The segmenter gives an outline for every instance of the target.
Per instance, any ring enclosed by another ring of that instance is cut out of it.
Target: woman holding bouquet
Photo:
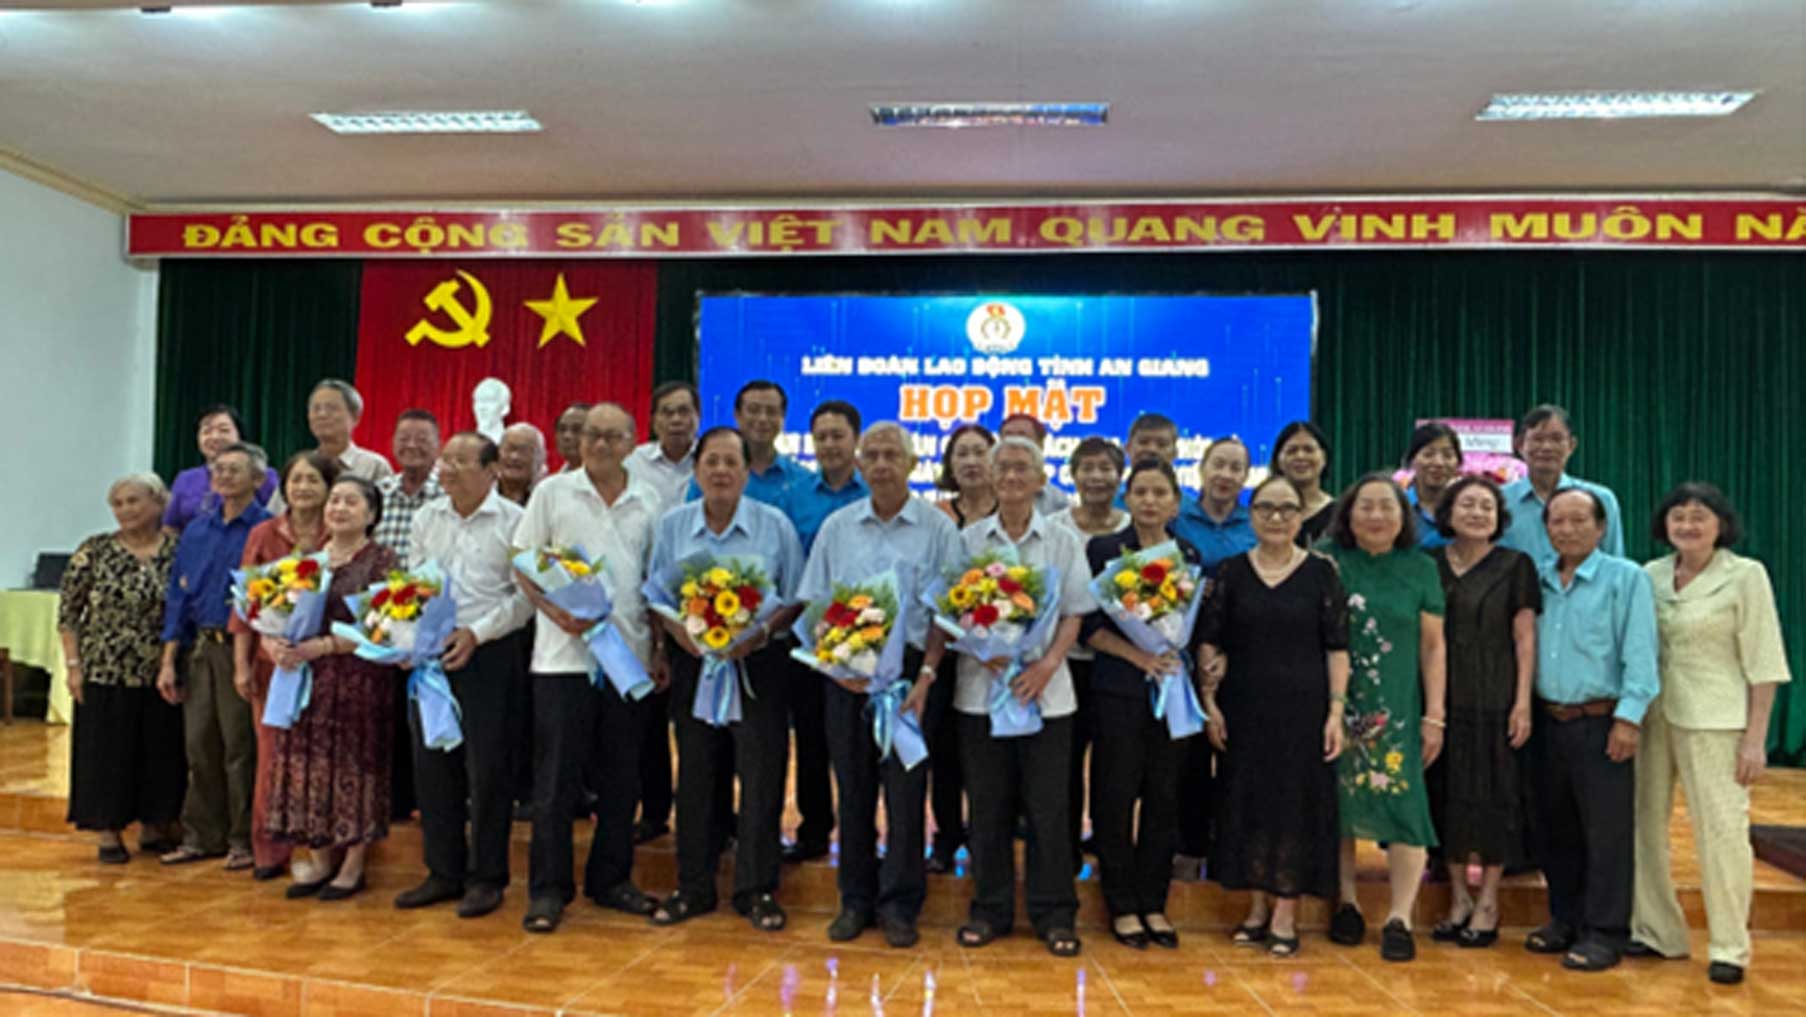
[[[1236,945],[1268,948],[1274,956],[1289,957],[1298,953],[1297,903],[1301,894],[1333,899],[1338,883],[1338,799],[1334,761],[1344,745],[1343,714],[1349,672],[1347,602],[1334,562],[1295,545],[1305,511],[1303,495],[1288,477],[1274,473],[1254,489],[1249,506],[1259,544],[1223,563],[1194,633],[1206,654],[1222,654],[1228,667],[1220,684],[1207,684],[1208,737],[1220,752],[1218,823],[1209,875],[1226,889],[1253,891],[1248,915],[1232,937]]]
[[[1351,671],[1346,707],[1347,750],[1339,760],[1341,849],[1339,905],[1330,924],[1330,939],[1342,945],[1357,945],[1365,936],[1365,923],[1355,897],[1355,839],[1386,841],[1392,904],[1382,934],[1381,957],[1404,962],[1416,957],[1411,921],[1429,847],[1437,845],[1423,772],[1440,754],[1447,721],[1443,617],[1446,601],[1434,561],[1417,549],[1411,507],[1403,490],[1386,473],[1372,473],[1358,481],[1338,501],[1326,549],[1339,566],[1348,597]]]
[[[1178,946],[1177,932],[1165,913],[1178,825],[1178,772],[1182,747],[1150,707],[1149,683],[1164,674],[1180,672],[1182,681],[1191,680],[1177,654],[1153,655],[1131,643],[1102,609],[1085,617],[1083,638],[1097,653],[1082,708],[1094,724],[1091,795],[1092,828],[1114,938],[1127,946],[1144,950],[1150,941],[1170,949]],[[1183,495],[1173,468],[1161,460],[1149,459],[1137,463],[1129,475],[1126,498],[1132,525],[1123,532],[1092,538],[1086,547],[1090,575],[1101,574],[1109,563],[1131,553],[1175,541],[1184,565],[1201,571],[1203,558],[1189,542],[1170,536],[1167,528],[1177,514]],[[1169,575],[1162,570],[1146,577],[1159,586]],[[1138,837],[1135,816],[1140,801]]]
[[[961,537],[968,557],[1014,549],[1022,565],[1034,570],[1058,570],[1058,620],[1040,645],[1025,648],[1007,691],[1019,705],[1037,704],[1042,725],[1036,733],[999,737],[993,733],[990,705],[993,682],[1000,679],[988,662],[960,656],[954,701],[958,739],[971,802],[972,862],[975,890],[968,922],[957,933],[961,946],[980,947],[1009,931],[1015,917],[1014,827],[1019,805],[1028,822],[1026,898],[1029,917],[1051,954],[1076,957],[1082,947],[1073,927],[1077,904],[1067,815],[1072,719],[1077,707],[1065,655],[1076,642],[1082,617],[1094,608],[1082,545],[1074,530],[1051,523],[1034,510],[1035,499],[1046,480],[1042,451],[1031,441],[1013,436],[991,449],[992,482],[998,498],[998,513],[966,528]],[[933,630],[925,663],[937,664],[946,638],[941,629]],[[1036,611],[1047,609],[1054,591],[1048,590]]]
[[[327,493],[339,475],[338,463],[316,452],[301,452],[290,458],[280,471],[280,485],[285,511],[256,525],[247,537],[241,566],[248,568],[264,565],[294,554],[312,554],[318,551],[326,538],[323,514]],[[257,742],[257,760],[252,813],[253,877],[260,881],[279,877],[287,868],[290,861],[290,844],[271,838],[267,825],[271,775],[275,757],[275,736],[279,729],[261,724],[274,667],[268,654],[259,652],[260,636],[236,612],[228,625],[234,640],[234,683],[240,695],[251,703]]]
[[[750,581],[720,592],[709,606],[719,613],[724,624],[695,632],[663,615],[659,616],[680,652],[672,656],[671,706],[678,744],[676,823],[679,888],[651,915],[654,925],[672,925],[716,909],[716,869],[722,844],[721,826],[729,817],[712,814],[719,770],[738,768],[741,786],[736,828],[734,906],[759,931],[778,931],[788,919],[776,897],[780,866],[780,831],[787,765],[788,701],[784,683],[791,672],[786,651],[770,637],[793,623],[801,605],[785,605],[757,620],[761,600],[788,601],[801,577],[804,559],[795,529],[781,511],[743,494],[749,477],[750,447],[734,428],[718,427],[702,434],[696,447],[695,478],[701,497],[669,512],[658,522],[648,574],[652,583],[682,571],[686,560],[718,562],[708,573],[755,560],[765,573],[763,589]],[[741,719],[718,727],[695,716],[705,654],[714,652],[736,663],[726,680],[736,682],[743,667],[750,688],[741,698]],[[742,609],[747,632],[733,628]]]
[[[398,670],[356,658],[352,641],[329,633],[332,623],[355,621],[345,599],[382,580],[398,564],[393,552],[369,539],[381,515],[381,496],[370,481],[344,474],[330,487],[323,511],[326,540],[324,546],[332,576],[323,634],[291,644],[265,636],[260,647],[277,667],[294,668],[309,662],[313,670],[312,700],[289,730],[274,732],[267,820],[270,837],[312,849],[309,862],[295,865],[288,898],[315,896],[327,901],[348,898],[364,890],[367,845],[388,835],[391,789],[392,683],[401,679]]]

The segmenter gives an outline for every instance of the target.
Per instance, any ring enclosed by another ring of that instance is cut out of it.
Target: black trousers
[[[796,843],[806,846],[827,846],[835,827],[835,818],[825,716],[825,692],[829,681],[814,669],[786,656],[782,662],[788,669],[789,723],[794,743],[795,765],[795,795],[801,819],[796,832]],[[780,643],[787,653],[791,643]]]
[[[631,879],[633,859],[633,818],[638,796],[638,765],[645,704],[624,700],[607,682],[598,690],[584,673],[534,674],[535,741],[533,819],[528,892],[533,900],[552,899],[566,904],[574,898],[572,818],[590,751],[602,753],[602,786],[593,838],[584,873],[584,892],[593,898]]]
[[[144,838],[162,836],[147,829],[179,820],[188,782],[183,707],[165,702],[153,686],[129,687],[85,682],[82,702],[74,704],[67,819],[82,830],[119,831],[136,821],[145,824]]]
[[[1069,824],[1073,858],[1076,866],[1080,858],[1086,802],[1087,752],[1094,744],[1096,725],[1091,702],[1091,679],[1094,661],[1067,658],[1078,709],[1073,715],[1072,747],[1069,792]],[[1089,770],[1095,775],[1095,749]],[[1097,818],[1093,815],[1094,829]]]
[[[923,730],[931,755],[924,765],[929,767],[931,806],[935,824],[934,853],[948,861],[968,839],[965,819],[966,789],[957,727],[952,702],[957,681],[957,655],[950,653],[944,657],[926,704]]]
[[[1627,944],[1632,903],[1635,794],[1634,761],[1612,762],[1605,753],[1613,717],[1585,717],[1560,722],[1539,711],[1535,724],[1543,729],[1542,750],[1536,766],[1537,802],[1542,812],[1538,828],[1544,842],[1538,853],[1546,879],[1551,917],[1586,938],[1597,939],[1620,951]]]
[[[1181,741],[1178,782],[1178,796],[1187,804],[1179,818],[1178,852],[1195,858],[1207,855],[1211,838],[1215,796],[1214,767],[1214,750],[1206,738],[1192,737]]]
[[[534,684],[531,668],[531,648],[535,641],[539,618],[537,611],[525,631],[519,650],[519,663],[516,677],[507,690],[505,727],[508,733],[510,786],[513,801],[531,803],[534,797],[533,767],[535,714],[532,695]]]
[[[648,707],[639,768],[641,792],[639,822],[653,826],[670,823],[674,804],[674,779],[671,742],[670,692],[668,688],[648,695],[644,701]],[[661,633],[654,638],[664,638]]]
[[[956,718],[972,809],[970,842],[974,893],[969,909],[973,920],[986,922],[1001,934],[1012,928],[1015,911],[1014,821],[1019,814],[1026,816],[1030,832],[1025,849],[1027,870],[1025,892],[1027,912],[1038,936],[1073,927],[1077,906],[1067,813],[1072,717],[1044,719],[1042,731],[1026,737],[992,738],[988,716],[960,714]]]
[[[679,890],[702,908],[717,902],[716,875],[728,816],[718,799],[722,776],[738,769],[741,783],[735,854],[734,902],[743,911],[757,895],[776,892],[779,880],[780,856],[779,828],[784,802],[788,731],[788,667],[784,652],[774,645],[749,656],[744,663],[752,693],[741,692],[742,720],[725,728],[712,727],[692,715],[702,662],[681,651],[674,654],[670,704],[677,737],[676,828]]]
[[[929,761],[906,770],[893,754],[880,761],[866,709],[870,697],[852,692],[823,678],[828,744],[839,795],[840,860],[837,882],[843,910],[914,924],[927,897],[924,846],[925,805]],[[949,683],[938,679],[925,704],[924,731],[932,730],[939,718],[936,692]],[[881,864],[877,849],[876,816],[881,792],[887,817],[886,850]],[[921,652],[911,649],[905,653],[904,675],[915,675],[921,666]]]
[[[1112,918],[1128,914],[1165,913],[1178,827],[1178,768],[1189,740],[1173,741],[1164,722],[1155,718],[1147,696],[1133,697],[1093,692],[1087,705],[1095,727],[1091,761],[1091,816],[1104,896]]]
[[[448,672],[449,684],[460,708],[463,743],[449,752],[425,746],[417,707],[408,711],[425,864],[435,878],[459,885],[481,884],[501,888],[508,884],[513,792],[513,749],[510,743],[508,701],[514,687],[523,681],[520,646],[526,637],[518,632],[478,647],[464,669]]]

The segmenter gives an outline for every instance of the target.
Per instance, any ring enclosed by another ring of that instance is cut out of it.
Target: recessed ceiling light
[[[1730,115],[1755,97],[1756,91],[1719,91],[1697,92],[1663,91],[1591,91],[1566,93],[1508,93],[1495,95],[1475,118],[1480,121],[1512,121],[1578,119],[1610,119]]]
[[[1090,102],[1068,103],[1006,103],[974,102],[970,103],[920,103],[871,105],[870,114],[874,124],[883,127],[938,127],[951,128],[1001,126],[1100,126],[1107,122],[1110,103]]]
[[[369,113],[312,113],[309,117],[336,133],[345,134],[465,134],[488,133],[529,133],[542,131],[542,125],[524,110],[508,111],[412,111]]]

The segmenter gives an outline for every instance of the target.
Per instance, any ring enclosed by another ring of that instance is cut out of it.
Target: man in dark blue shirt
[[[161,858],[163,864],[179,864],[225,855],[227,870],[251,868],[251,808],[256,762],[255,723],[249,703],[235,688],[232,643],[226,627],[230,617],[230,572],[240,566],[246,540],[252,528],[270,516],[254,498],[268,461],[259,447],[239,442],[220,452],[209,466],[213,491],[219,499],[186,525],[177,547],[166,596],[162,637],[165,642],[157,689],[168,702],[183,704],[189,775],[183,810],[184,844]]]

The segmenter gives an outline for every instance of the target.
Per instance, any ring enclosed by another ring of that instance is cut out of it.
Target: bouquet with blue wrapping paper
[[[319,634],[324,620],[331,577],[324,552],[311,555],[291,555],[263,565],[231,571],[231,596],[235,613],[258,634],[280,639],[292,644]],[[311,701],[312,666],[304,661],[297,669],[275,668],[261,720],[264,725],[288,730]]]
[[[792,651],[793,658],[838,681],[864,685],[870,697],[866,709],[871,718],[880,761],[894,752],[905,769],[911,769],[929,755],[918,718],[901,710],[913,684],[902,677],[904,652],[907,644],[906,609],[895,571],[888,571],[855,585],[837,586],[829,600],[812,605],[792,627],[802,645]]]
[[[1038,703],[1020,703],[1009,687],[1025,665],[1027,654],[1038,651],[1058,618],[1059,574],[1056,568],[1026,566],[1014,546],[980,553],[923,593],[923,601],[935,612],[934,623],[952,638],[949,647],[991,667],[993,674],[987,703],[993,737],[1027,736],[1041,731],[1043,724]]]
[[[1203,599],[1201,570],[1186,562],[1176,542],[1170,541],[1143,550],[1127,553],[1107,564],[1089,585],[1094,597],[1122,634],[1141,651],[1158,656],[1175,655],[1181,659],[1180,671],[1165,673],[1151,683],[1150,698],[1155,717],[1166,722],[1171,739],[1181,739],[1201,732],[1206,718],[1190,677],[1188,646]]]
[[[513,566],[535,583],[552,603],[579,620],[593,624],[580,636],[591,656],[590,679],[598,689],[605,680],[624,698],[637,701],[653,691],[654,684],[641,661],[612,622],[613,602],[604,580],[608,570],[604,558],[589,559],[580,547],[551,547],[543,549],[522,551],[513,558]]]
[[[355,656],[372,662],[412,670],[408,687],[409,700],[418,704],[424,744],[429,748],[450,751],[462,743],[461,712],[439,659],[456,625],[456,605],[446,589],[444,573],[436,562],[429,561],[410,571],[392,571],[385,580],[345,599],[355,622],[333,624],[332,633],[355,643]]]
[[[702,653],[702,667],[691,715],[713,726],[724,726],[742,719],[741,693],[747,682],[742,664],[728,656],[751,638],[757,625],[782,606],[760,558],[743,556],[716,556],[700,551],[677,561],[648,578],[642,589],[652,610],[682,627]]]

